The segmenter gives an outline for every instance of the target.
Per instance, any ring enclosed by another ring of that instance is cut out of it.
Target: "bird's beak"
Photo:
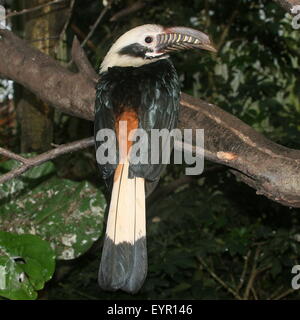
[[[166,28],[164,32],[157,35],[157,44],[156,48],[157,52],[164,53],[181,50],[188,49],[202,49],[207,50],[213,52],[217,52],[217,50],[214,46],[208,35],[200,31],[191,28],[181,27],[173,27],[169,28]]]

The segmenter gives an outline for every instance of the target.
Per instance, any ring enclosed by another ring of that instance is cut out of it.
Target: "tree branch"
[[[109,9],[110,9],[112,0],[111,0],[107,6],[103,9],[95,22],[91,28],[90,31],[86,37],[83,41],[81,45],[82,49],[84,47],[87,42],[91,38],[99,24],[106,13]]]
[[[12,12],[4,17],[7,19],[13,17],[30,13],[41,9],[47,6],[51,6],[56,4],[68,1],[69,0],[53,0],[53,1],[30,8],[24,9],[20,11]]]
[[[8,158],[16,160],[22,163],[22,165],[12,170],[7,173],[0,176],[0,184],[19,176],[31,168],[58,157],[64,154],[69,153],[83,149],[94,145],[94,137],[90,137],[84,139],[58,146],[56,148],[31,158],[25,158],[21,156],[0,147],[0,154]]]
[[[295,293],[295,289],[290,288],[290,289],[287,290],[282,293],[273,299],[276,300],[281,300],[287,296],[293,293]]]
[[[96,83],[99,78],[99,77],[89,62],[83,50],[81,50],[81,46],[79,41],[76,36],[75,36],[73,41],[71,54],[72,52],[72,59],[75,63],[80,73],[82,74],[89,79]]]
[[[1,147],[0,148],[0,155],[2,155],[6,157],[7,158],[13,159],[18,161],[24,164],[28,163],[27,162],[27,158],[24,158],[24,157],[14,153],[8,150]]]
[[[125,8],[118,12],[110,18],[110,21],[113,22],[125,17],[139,10],[140,10],[146,6],[146,3],[143,1],[138,1],[136,2],[135,2],[131,5],[130,6]]]
[[[258,275],[258,271],[256,267],[257,267],[257,262],[260,252],[260,248],[258,247],[255,252],[253,262],[252,268],[245,291],[243,297],[244,300],[248,300],[250,292],[253,287],[253,285],[257,275]]]
[[[204,129],[205,135],[205,158],[211,161],[231,167],[234,174],[247,184],[257,190],[257,194],[261,194],[284,205],[300,208],[300,151],[287,148],[279,145],[269,140],[235,117],[212,104],[194,98],[186,94],[182,94],[181,101],[181,109],[179,123],[180,128]],[[95,86],[98,76],[90,65],[81,47],[75,40],[72,52],[74,61],[80,72],[74,73],[61,66],[58,62],[36,50],[8,30],[0,30],[0,76],[11,79],[21,84],[45,101],[63,112],[85,119],[93,120],[94,114]]]
[[[230,293],[238,300],[243,300],[243,298],[232,288],[226,283],[218,276],[216,274],[207,264],[200,256],[197,256],[197,258],[203,268],[207,270],[211,277],[217,282],[225,289]]]
[[[29,46],[26,42],[7,30],[0,29],[0,63],[0,76],[14,80],[25,87],[38,96],[44,101],[54,106],[62,111],[75,116],[91,120],[93,119],[93,109],[95,93],[95,82],[83,73],[76,73],[69,71],[52,58]]]
[[[243,270],[241,275],[239,279],[240,279],[239,283],[236,289],[236,292],[240,293],[239,292],[243,286],[245,281],[246,275],[248,268],[248,264],[251,253],[251,251],[250,249],[247,253],[247,254],[244,258],[245,261],[244,262]]]
[[[74,8],[75,2],[75,0],[70,0],[70,5],[68,11],[68,16],[64,25],[59,36],[59,40],[58,44],[61,41],[63,41],[63,38],[70,23],[72,17],[72,13]]]

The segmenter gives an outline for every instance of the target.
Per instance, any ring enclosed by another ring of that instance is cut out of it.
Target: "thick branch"
[[[2,38],[0,41],[0,74],[2,77],[12,79],[27,88],[46,102],[53,105],[62,111],[75,116],[91,120],[93,117],[92,113],[94,100],[94,82],[83,73],[74,73],[69,71],[50,57],[31,47],[24,41],[16,36],[10,31],[0,29],[0,35]]]
[[[225,112],[216,106],[194,98],[183,93],[181,103],[183,107],[181,112],[180,123],[180,128],[203,128],[205,136],[205,157],[209,160],[227,165],[234,169],[232,172],[236,175],[244,182],[257,190],[257,194],[262,194],[273,200],[288,206],[300,207],[300,151],[287,148],[279,145],[269,140],[232,115]]]
[[[72,48],[72,58],[81,74],[86,76],[89,79],[96,83],[98,79],[98,75],[92,67],[87,58],[83,50],[80,49],[80,43],[76,36],[75,36],[73,41]]]
[[[181,105],[182,105],[179,124],[180,128],[204,129],[205,135],[205,155],[206,159],[231,167],[233,172],[243,181],[257,190],[257,194],[262,194],[273,200],[289,206],[300,207],[300,151],[289,149],[272,142],[235,117],[227,113],[216,106],[194,98],[182,93]],[[64,68],[51,58],[28,46],[25,42],[6,30],[0,30],[2,37],[0,41],[0,76],[9,78],[21,84],[48,103],[66,113],[89,120],[93,120],[94,113],[95,83],[97,76],[91,69],[87,60],[84,56],[81,47],[75,43],[73,47],[73,59],[81,72],[73,73]]]

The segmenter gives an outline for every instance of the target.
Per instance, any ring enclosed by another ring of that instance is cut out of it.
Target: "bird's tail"
[[[145,211],[145,186],[143,178],[136,177],[132,179],[128,178],[129,163],[127,162],[118,166],[115,173],[106,231],[100,266],[98,279],[100,287],[105,290],[114,291],[118,289],[131,293],[137,292],[141,287],[145,279],[147,272],[146,224]]]

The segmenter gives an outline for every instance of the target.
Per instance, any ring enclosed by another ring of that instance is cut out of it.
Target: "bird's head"
[[[190,28],[182,27],[176,27],[164,28],[163,26],[151,24],[146,24],[132,29],[121,36],[112,46],[101,64],[100,73],[105,71],[110,67],[118,66],[121,67],[137,67],[169,57],[168,52],[175,51],[186,49],[202,49],[216,52],[216,50],[208,36],[204,33]]]

